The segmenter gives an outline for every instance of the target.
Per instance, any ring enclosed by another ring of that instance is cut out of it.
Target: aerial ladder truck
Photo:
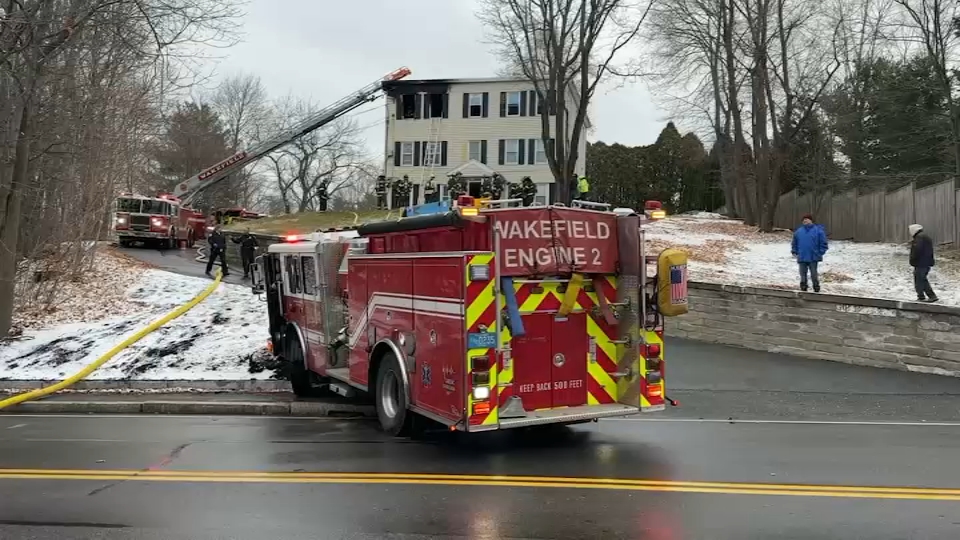
[[[114,228],[121,246],[127,246],[136,241],[157,242],[162,247],[174,247],[181,243],[192,246],[195,241],[206,237],[206,217],[199,211],[190,207],[200,193],[246,166],[300,137],[318,129],[362,105],[379,97],[385,83],[402,79],[410,75],[410,69],[402,67],[352,93],[301,121],[289,129],[249,149],[240,151],[178,184],[171,194],[162,193],[155,197],[150,197],[126,193],[117,198]]]

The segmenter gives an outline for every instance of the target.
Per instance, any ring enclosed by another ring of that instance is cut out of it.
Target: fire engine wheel
[[[376,381],[376,393],[375,397],[378,420],[384,432],[394,436],[404,436],[410,433],[412,425],[413,415],[404,406],[406,399],[406,391],[404,387],[402,377],[399,372],[399,363],[393,354],[388,354],[380,364]]]
[[[290,338],[284,351],[289,370],[289,378],[294,394],[298,397],[309,397],[313,395],[313,387],[311,380],[310,372],[306,369],[304,354],[302,349],[297,339]]]

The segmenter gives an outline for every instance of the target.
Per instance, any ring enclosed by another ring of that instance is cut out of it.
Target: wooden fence
[[[904,243],[909,240],[907,227],[913,223],[920,223],[936,243],[960,245],[960,190],[955,189],[954,180],[919,189],[912,183],[895,191],[858,194],[855,190],[841,193],[807,193],[802,195],[792,191],[781,196],[775,219],[775,227],[793,229],[799,224],[802,214],[811,213],[816,221],[823,224],[830,238],[852,240],[862,242],[883,242]]]

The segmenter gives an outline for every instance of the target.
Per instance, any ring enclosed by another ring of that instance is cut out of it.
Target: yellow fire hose
[[[181,316],[207,298],[221,284],[222,272],[218,269],[214,282],[190,301],[170,312],[160,319],[132,335],[99,358],[74,375],[62,381],[47,387],[20,394],[0,401],[0,409],[42,397],[56,392],[70,386],[89,375],[120,352],[171,321]]]

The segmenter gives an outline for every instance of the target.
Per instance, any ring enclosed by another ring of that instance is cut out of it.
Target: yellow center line
[[[785,484],[710,482],[629,479],[524,476],[401,473],[258,472],[254,471],[88,470],[24,469],[0,469],[0,480],[116,480],[166,482],[230,483],[363,484],[408,484],[462,486],[484,486],[593,489],[638,491],[797,496],[960,501],[960,489],[940,488]]]

